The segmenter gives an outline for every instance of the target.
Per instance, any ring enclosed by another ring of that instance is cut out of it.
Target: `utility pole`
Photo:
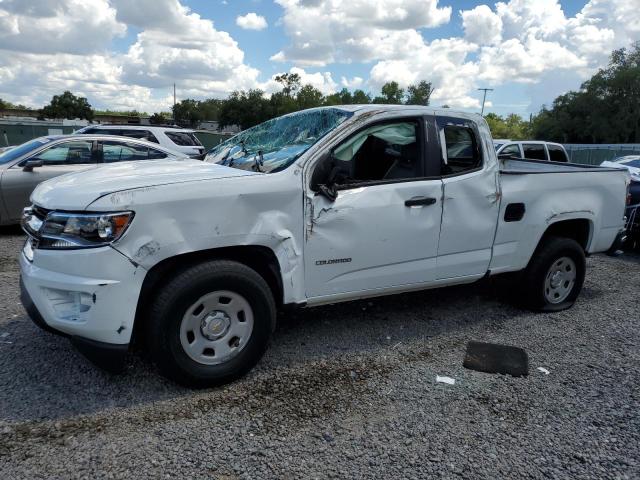
[[[483,91],[484,92],[483,97],[482,107],[481,111],[481,115],[483,115],[484,111],[484,108],[486,99],[487,91],[493,91],[493,89],[487,88],[478,88],[479,91]]]
[[[175,115],[176,97],[176,85],[174,81],[173,88],[173,107],[172,111],[173,121],[174,125],[176,123],[175,119]]]

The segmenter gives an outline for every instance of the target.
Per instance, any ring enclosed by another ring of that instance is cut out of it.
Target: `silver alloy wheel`
[[[252,333],[254,321],[253,311],[248,301],[241,295],[234,292],[221,290],[209,293],[200,298],[189,307],[183,317],[180,327],[180,340],[185,353],[196,362],[207,365],[214,365],[223,363],[234,357],[247,345]]]
[[[545,279],[544,290],[545,299],[550,303],[557,304],[565,301],[574,287],[577,274],[576,265],[574,261],[568,257],[562,257],[554,261],[549,269]]]

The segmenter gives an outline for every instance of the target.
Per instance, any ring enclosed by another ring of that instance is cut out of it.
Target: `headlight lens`
[[[106,245],[119,239],[127,229],[133,217],[133,212],[99,213],[83,214],[55,212],[49,212],[38,232],[39,242],[39,248],[86,248]]]

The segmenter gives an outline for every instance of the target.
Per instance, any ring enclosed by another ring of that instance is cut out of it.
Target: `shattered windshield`
[[[335,108],[320,108],[295,113],[279,117],[265,122],[242,132],[212,149],[206,156],[205,161],[224,165],[240,169],[267,173],[271,173],[283,170],[289,166],[301,155],[324,136],[354,114],[354,113]]]

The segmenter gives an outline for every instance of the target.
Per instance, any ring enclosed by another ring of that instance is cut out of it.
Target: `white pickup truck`
[[[368,297],[473,282],[487,276],[517,271],[523,305],[539,310],[556,310],[570,307],[579,295],[585,275],[585,255],[616,248],[622,237],[628,173],[622,170],[534,161],[498,161],[487,124],[480,116],[422,107],[366,105],[313,109],[273,119],[239,134],[210,151],[205,161],[155,161],[115,164],[46,181],[31,194],[32,207],[25,210],[22,224],[29,237],[20,257],[22,300],[32,319],[42,328],[67,335],[85,355],[102,367],[117,370],[134,338],[143,341],[163,374],[181,383],[198,387],[224,383],[242,375],[259,361],[274,329],[278,307],[285,305],[313,306]]]

